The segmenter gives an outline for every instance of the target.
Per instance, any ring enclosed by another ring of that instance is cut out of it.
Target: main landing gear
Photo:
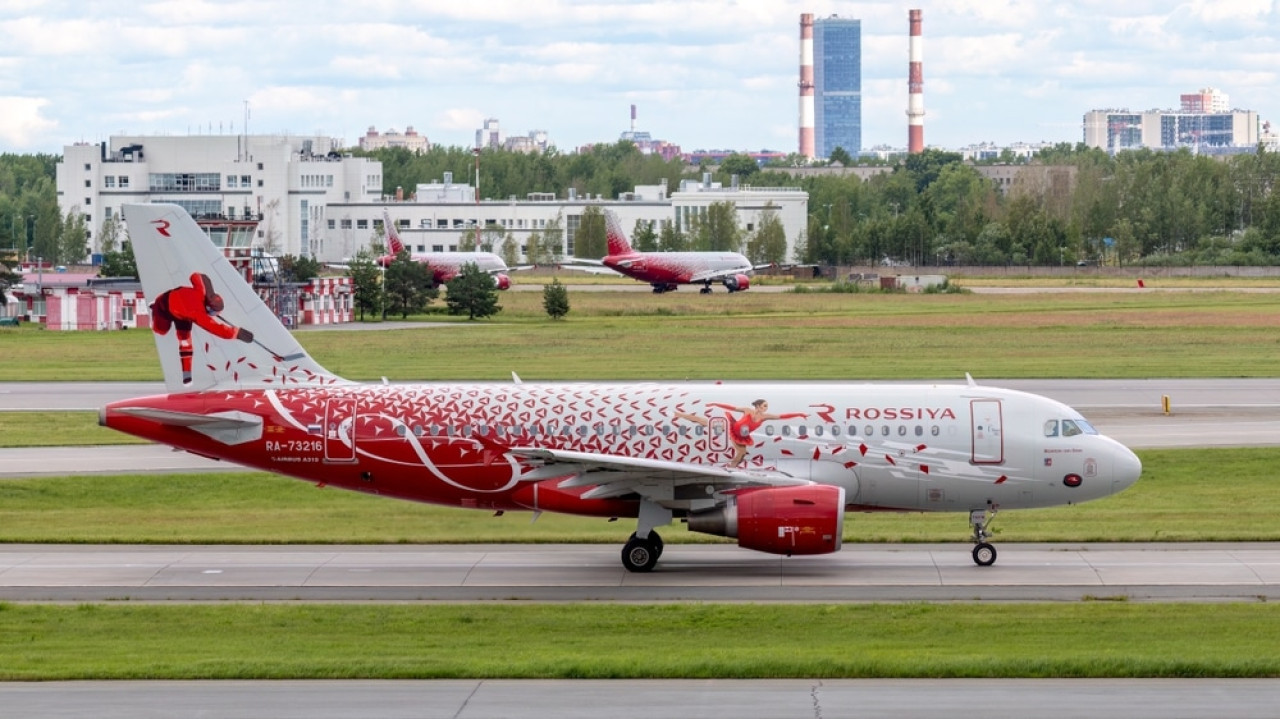
[[[638,512],[637,530],[631,536],[622,550],[621,557],[624,567],[631,572],[644,573],[652,571],[663,551],[663,541],[653,527],[669,524],[673,518],[672,510],[649,500],[642,500]]]
[[[991,535],[988,529],[997,512],[997,508],[993,506],[988,510],[971,510],[969,521],[973,529],[973,538],[975,545],[972,554],[974,562],[979,566],[991,566],[996,562],[997,552],[994,546],[986,541]]]
[[[648,572],[652,570],[661,556],[664,545],[662,540],[656,531],[651,530],[646,538],[642,539],[633,533],[622,550],[622,562],[627,571],[641,573]]]

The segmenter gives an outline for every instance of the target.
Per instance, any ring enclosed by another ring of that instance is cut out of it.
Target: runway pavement
[[[1072,601],[1104,597],[1130,600],[1280,600],[1280,543],[1181,544],[999,544],[1000,560],[993,567],[978,567],[971,561],[969,544],[940,545],[847,545],[837,554],[814,557],[776,557],[725,545],[669,545],[656,570],[646,574],[632,574],[621,567],[618,545],[149,546],[0,545],[0,601],[99,601],[126,597],[131,601],[698,601],[839,602],[1016,600],[1021,601]]]
[[[908,717],[916,719],[952,719],[957,716],[1113,719],[1166,719],[1170,717],[1214,717],[1218,719],[1274,719],[1280,702],[1280,683],[1267,679],[1063,680],[918,679],[862,680],[758,680],[584,680],[290,681],[53,682],[0,684],[0,717],[88,717],[113,719],[217,717],[221,719],[347,719],[355,716],[382,719],[651,719],[658,717],[745,719]]]

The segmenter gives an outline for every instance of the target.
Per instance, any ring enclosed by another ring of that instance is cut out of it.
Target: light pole
[[[481,228],[482,224],[480,216],[480,191],[479,187],[480,177],[480,167],[479,162],[482,149],[478,146],[473,149],[473,153],[475,157],[475,185],[474,192],[476,207],[476,234],[474,251],[479,251],[481,243]]]
[[[30,220],[31,227],[28,239],[28,259],[32,250],[34,250],[34,243],[36,238],[36,234],[38,226],[38,217],[34,215],[31,215],[26,218]]]

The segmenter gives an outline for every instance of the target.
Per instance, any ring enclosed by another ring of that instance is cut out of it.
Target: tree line
[[[1278,153],[1263,150],[1221,158],[1179,151],[1130,150],[1114,154],[1063,142],[1020,162],[1007,153],[1001,160],[1023,163],[1015,181],[1003,191],[955,153],[932,149],[885,164],[885,171],[864,180],[850,173],[808,174],[794,171],[803,162],[796,155],[763,168],[745,154],[730,155],[718,167],[695,166],[642,153],[629,141],[572,152],[521,153],[487,148],[479,154],[481,195],[487,198],[523,198],[536,191],[614,198],[638,185],[664,185],[673,192],[684,179],[700,179],[705,171],[727,187],[736,175],[743,185],[802,188],[809,194],[809,220],[800,237],[789,238],[796,249],[794,257],[777,257],[789,240],[767,214],[753,234],[739,232],[733,203],[716,203],[686,232],[644,223],[627,229],[637,250],[740,250],[754,261],[786,261],[843,265],[877,263],[886,258],[917,264],[1054,265],[1085,261],[1110,264],[1265,265],[1280,263],[1280,198],[1274,191],[1280,168]],[[54,178],[59,156],[0,154],[0,258],[42,257],[50,264],[73,264],[86,259],[88,230],[80,213],[59,211]],[[477,158],[469,147],[436,147],[419,155],[399,147],[359,153],[382,162],[384,194],[412,193],[417,184],[442,179],[447,171],[459,182],[473,183]],[[604,255],[603,224],[589,210],[576,238],[581,257]],[[534,239],[530,260],[554,263],[564,228],[558,223]],[[500,227],[483,229],[481,244],[515,264],[519,248]],[[118,227],[92,228],[100,238],[116,240]],[[123,238],[111,250],[124,252]]]
[[[746,154],[729,155],[718,167],[694,167],[642,153],[627,140],[574,153],[527,154],[487,149],[480,154],[481,193],[485,198],[524,197],[532,191],[612,197],[640,185],[664,183],[673,192],[683,179],[700,179],[705,171],[727,187],[735,174],[744,185],[802,188],[809,194],[809,220],[790,260],[819,264],[875,264],[887,258],[917,264],[1048,265],[1087,263],[1165,265],[1267,265],[1280,263],[1280,197],[1273,192],[1280,169],[1280,157],[1259,147],[1256,152],[1222,157],[1199,155],[1186,148],[1171,152],[1140,149],[1111,154],[1082,144],[1059,143],[1026,160],[1004,151],[998,162],[1020,165],[1015,181],[1003,190],[956,153],[933,149],[892,162],[868,161],[861,164],[886,165],[886,171],[863,180],[851,173],[810,174],[793,172],[804,161],[795,155],[762,168]],[[750,236],[737,231],[733,203],[720,203],[687,233],[649,226],[628,227],[637,250],[734,249],[756,261],[773,261],[788,239],[769,221]],[[442,178],[445,170],[470,181],[475,159],[470,148],[435,148],[419,155],[399,148],[364,153],[383,162],[385,187],[411,188],[419,182]],[[599,256],[603,229],[585,214],[576,245],[583,257]],[[501,254],[501,233],[485,242]],[[848,153],[839,154],[844,164],[855,163]]]

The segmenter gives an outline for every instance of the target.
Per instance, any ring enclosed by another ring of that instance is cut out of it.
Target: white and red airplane
[[[983,566],[996,561],[987,529],[997,510],[1072,504],[1108,496],[1134,484],[1141,472],[1140,460],[1123,445],[1096,432],[1080,413],[1054,400],[1018,391],[968,384],[566,383],[505,383],[362,385],[335,376],[314,361],[182,209],[174,204],[125,205],[124,214],[147,298],[164,309],[163,321],[152,320],[168,393],[110,403],[101,411],[100,424],[191,452],[334,487],[403,499],[495,511],[550,511],[606,518],[637,518],[636,530],[622,550],[622,564],[634,573],[652,570],[664,548],[656,528],[681,519],[689,530],[734,538],[744,548],[782,555],[823,554],[841,549],[846,511],[963,512],[972,526],[973,560]]]
[[[751,272],[773,266],[769,264],[755,266],[742,254],[734,252],[641,252],[632,248],[613,213],[605,209],[607,246],[607,255],[599,261],[575,257],[562,263],[570,269],[584,269],[588,267],[601,267],[652,284],[654,294],[677,290],[679,284],[701,284],[701,294],[712,293],[712,283],[722,283],[730,293],[749,289]]]
[[[493,277],[497,289],[506,290],[510,288],[511,282],[508,272],[512,271],[501,257],[493,253],[478,250],[470,252],[439,252],[421,253],[411,252],[411,257],[414,261],[427,265],[433,273],[436,287],[445,284],[459,273],[466,264],[474,264],[482,271]],[[408,249],[401,239],[388,213],[384,211],[384,226],[390,254],[378,258],[377,262],[383,266],[389,265],[401,251]]]

